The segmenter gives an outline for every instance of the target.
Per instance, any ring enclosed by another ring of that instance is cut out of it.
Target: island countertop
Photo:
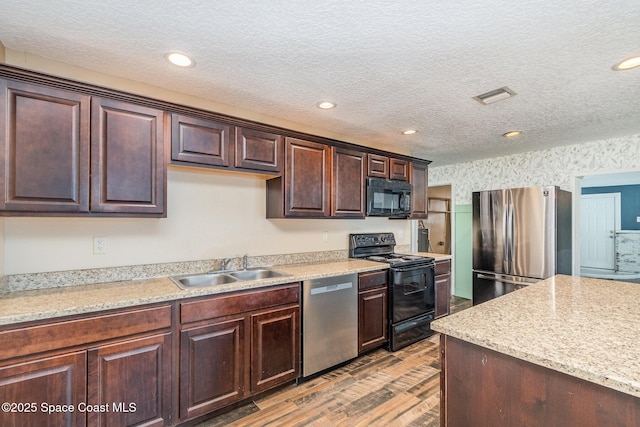
[[[570,276],[558,275],[528,287],[432,322],[432,328],[436,331],[486,348],[635,396],[640,398],[640,284]]]

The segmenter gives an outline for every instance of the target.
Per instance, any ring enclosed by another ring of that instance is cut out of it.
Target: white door
[[[580,208],[581,216],[580,222],[581,226],[580,243],[581,267],[615,270],[615,231],[619,229],[620,219],[620,193],[582,195]]]

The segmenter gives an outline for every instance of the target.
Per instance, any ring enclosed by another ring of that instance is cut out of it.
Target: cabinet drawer
[[[439,275],[446,274],[450,273],[451,269],[451,261],[449,260],[444,260],[440,261],[435,262],[435,276]]]
[[[140,309],[110,314],[96,315],[90,317],[63,321],[19,328],[0,332],[0,340],[3,344],[0,348],[0,360],[2,360],[69,347],[85,345],[95,342],[167,328],[171,327],[171,305]]]
[[[385,286],[387,285],[387,276],[388,278],[387,270],[378,271],[366,273],[360,273],[359,276],[358,286],[359,290],[363,290]]]
[[[220,296],[180,303],[180,318],[182,324],[187,323],[245,312],[273,306],[299,302],[299,297],[300,287],[299,283],[293,283],[272,288],[261,288],[256,290],[238,293],[228,294],[224,294]]]

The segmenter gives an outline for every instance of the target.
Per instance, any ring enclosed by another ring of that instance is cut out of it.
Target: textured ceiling
[[[618,61],[640,53],[640,5],[637,0],[487,0],[483,1],[355,0],[346,1],[240,0],[108,0],[1,0],[0,5],[0,41],[8,48],[202,97],[243,109],[343,135],[347,141],[366,143],[432,160],[434,166],[640,133],[640,68],[616,73],[610,69]],[[485,107],[470,97],[507,85],[518,95]],[[194,56],[197,66],[179,70],[164,61],[163,54],[174,49]],[[339,107],[325,112],[316,108],[315,103],[326,98],[335,101]],[[523,130],[522,136],[507,141],[501,134],[512,129]],[[403,136],[400,131],[411,127],[419,130],[415,135]]]

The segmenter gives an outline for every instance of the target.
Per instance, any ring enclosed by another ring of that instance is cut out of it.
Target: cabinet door
[[[333,156],[332,195],[332,202],[331,215],[337,217],[365,218],[365,153],[334,147],[332,148]]]
[[[330,185],[330,164],[331,158],[329,146],[322,144],[291,138],[286,138],[286,160],[284,201],[285,205],[284,212],[285,216],[296,217],[328,217],[330,213],[329,189]]]
[[[172,114],[171,121],[172,160],[208,165],[221,166],[230,166],[230,156],[229,152],[232,126],[224,123],[176,114]]]
[[[238,168],[274,172],[280,172],[283,153],[283,137],[277,134],[245,128],[237,127],[235,137],[235,166]]]
[[[140,214],[154,214],[159,217],[165,214],[166,178],[163,149],[163,111],[102,98],[93,98],[92,103],[91,134],[91,210],[95,212]]]
[[[248,364],[246,359],[248,355],[245,344],[245,328],[246,322],[244,316],[203,326],[183,330],[181,334],[180,353],[180,419],[186,419],[201,415],[230,404],[243,398],[247,389],[245,371]]]
[[[78,405],[86,402],[86,351],[74,353],[31,361],[0,368],[0,402],[16,405],[6,408],[3,404],[3,409],[0,413],[0,426],[48,426],[52,427],[67,426],[86,426],[86,413],[78,410]]]
[[[394,158],[390,158],[389,167],[390,174],[389,175],[390,179],[397,180],[408,181],[409,177],[409,162],[405,160],[396,159]]]
[[[389,159],[388,157],[375,154],[368,154],[367,158],[368,162],[367,173],[368,177],[375,177],[389,179]]]
[[[410,173],[410,183],[412,184],[411,203],[411,219],[416,219],[427,218],[428,214],[428,164],[411,162]]]
[[[89,212],[89,128],[90,98],[77,93],[7,80],[0,80],[0,90],[2,94],[0,105],[0,210],[35,212]]]
[[[435,276],[435,310],[434,317],[439,317],[447,315],[450,313],[451,284],[451,274],[445,274],[443,275]]]
[[[87,413],[89,425],[122,426],[144,425],[149,426],[161,426],[170,424],[171,410],[171,335],[168,333],[160,335],[138,339],[92,349],[88,353],[88,402],[94,410]]]
[[[300,370],[300,343],[299,339],[300,331],[300,310],[298,305],[294,307],[280,308],[251,315],[252,332],[251,341],[251,393],[257,393],[298,378]]]
[[[358,306],[359,325],[358,342],[359,354],[383,345],[387,342],[388,335],[387,320],[388,313],[387,298],[387,288],[383,287],[359,292],[358,297],[359,301]]]

